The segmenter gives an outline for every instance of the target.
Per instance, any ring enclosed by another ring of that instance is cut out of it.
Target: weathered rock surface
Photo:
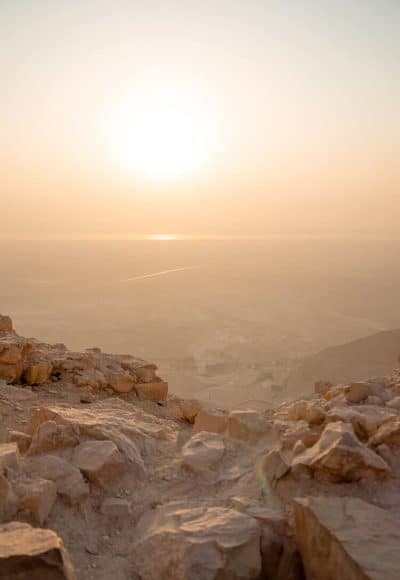
[[[332,498],[310,497],[295,500],[294,505],[297,543],[303,559],[307,580],[336,580],[340,577],[347,580],[398,580],[400,571],[400,531],[397,520],[386,511],[356,498]]]
[[[232,580],[245,579],[252,580],[258,577],[261,571],[260,540],[260,527],[255,519],[237,511],[218,507],[189,507],[181,503],[172,503],[143,516],[137,527],[134,553],[140,575],[147,580],[186,580],[191,577],[201,580],[214,580],[225,578]]]
[[[28,510],[36,523],[43,525],[50,513],[56,499],[56,485],[51,481],[40,478],[33,478],[28,477],[19,479],[15,482],[13,487],[21,505],[24,509]]]
[[[14,522],[0,526],[0,578],[15,580],[77,580],[68,554],[65,549],[62,541],[56,533],[50,530],[35,529],[27,524]]]
[[[357,481],[363,478],[384,478],[390,475],[391,469],[384,460],[361,443],[357,438],[351,425],[340,422],[328,424],[322,434],[320,439],[314,446],[299,454],[293,459],[292,466],[308,468],[316,476],[323,479],[337,481]]]
[[[228,416],[226,412],[222,410],[205,407],[203,407],[196,416],[194,424],[194,432],[204,431],[208,431],[216,433],[222,433],[226,431],[228,423]]]
[[[233,411],[229,414],[227,428],[227,432],[229,436],[235,439],[238,439],[251,444],[256,443],[269,432],[270,427],[265,418],[259,413],[253,410],[239,410],[237,411]]]
[[[208,470],[212,468],[221,460],[225,450],[224,442],[220,434],[203,431],[193,435],[189,441],[184,446],[182,450],[182,457],[183,465],[195,472],[200,473]]]
[[[125,465],[123,457],[116,446],[112,441],[88,441],[81,444],[74,449],[72,460],[73,464],[92,482],[96,484],[104,487],[114,482],[120,478],[125,471]]]

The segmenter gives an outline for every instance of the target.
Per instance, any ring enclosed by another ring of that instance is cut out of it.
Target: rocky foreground
[[[168,395],[168,385],[157,376],[155,365],[129,355],[108,355],[95,348],[76,354],[61,344],[50,345],[16,335],[9,317],[2,316],[0,326],[0,579],[56,579],[229,580],[244,579],[299,580],[304,577],[314,580],[397,580],[400,576],[400,373],[347,385],[315,384],[315,394],[307,399],[287,402],[262,414],[252,410],[229,412]]]

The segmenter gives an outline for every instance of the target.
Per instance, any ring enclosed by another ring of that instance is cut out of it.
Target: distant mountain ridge
[[[352,380],[360,380],[369,377],[388,374],[396,365],[399,359],[400,351],[400,328],[381,332],[340,345],[327,348],[303,360],[290,374],[285,385],[290,393],[312,391],[314,382],[321,379],[330,381],[334,383],[345,383]]]

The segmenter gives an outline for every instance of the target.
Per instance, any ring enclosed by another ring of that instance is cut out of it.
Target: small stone
[[[100,510],[102,514],[111,517],[125,517],[131,514],[131,503],[125,499],[121,499],[117,497],[118,498],[108,498],[104,500],[101,506]]]

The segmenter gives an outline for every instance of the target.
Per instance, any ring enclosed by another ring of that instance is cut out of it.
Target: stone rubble
[[[400,578],[397,530],[393,530],[390,511],[400,515],[400,409],[400,370],[387,377],[343,385],[318,381],[314,394],[260,413],[252,409],[225,411],[205,404],[168,395],[168,384],[156,375],[156,365],[128,355],[110,355],[93,348],[81,353],[70,352],[63,344],[51,345],[17,336],[8,317],[0,317],[0,455],[0,577],[25,579],[24,561],[42,578],[88,579],[197,580],[303,580],[303,566],[307,580],[331,580],[340,568],[345,578],[378,580]],[[373,546],[373,521],[378,522],[377,544]],[[362,526],[367,532],[367,549],[362,546]],[[74,572],[60,536],[67,547],[76,568]]]

